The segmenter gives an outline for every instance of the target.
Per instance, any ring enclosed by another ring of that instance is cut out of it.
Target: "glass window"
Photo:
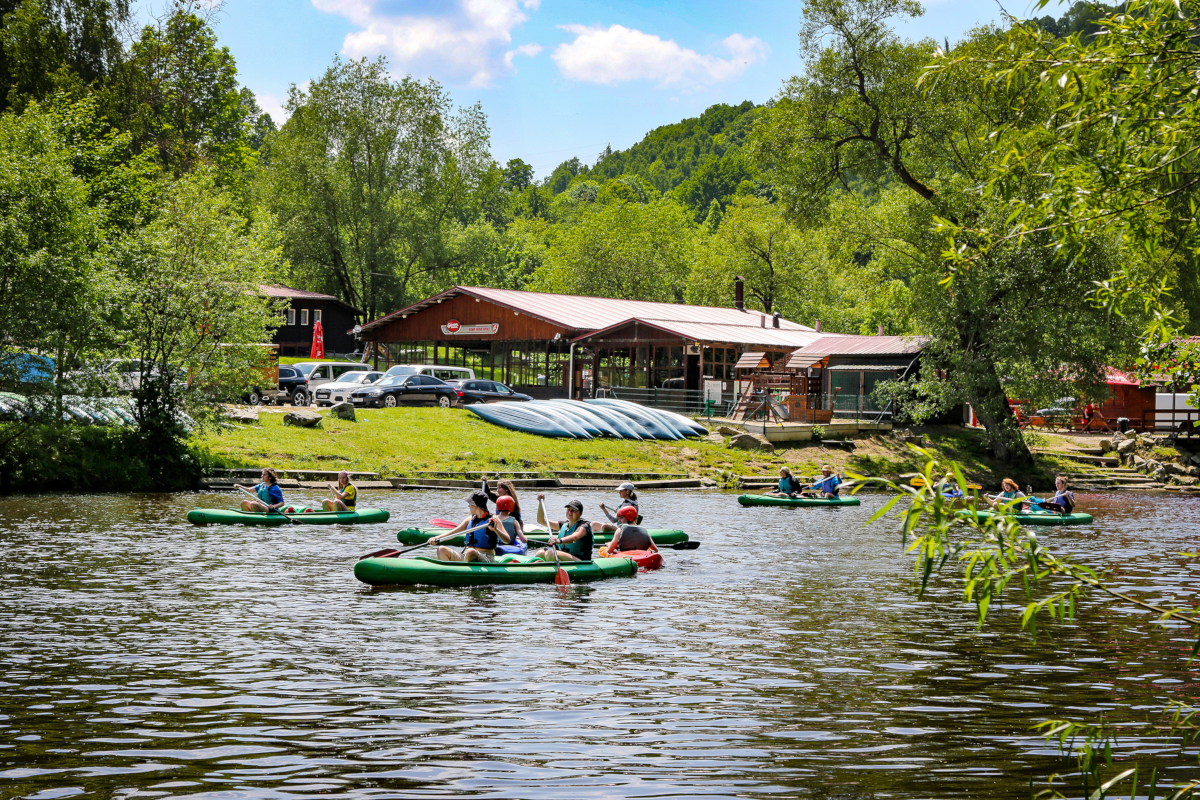
[[[309,325],[309,309],[300,309],[300,325],[305,326]]]
[[[296,324],[296,310],[289,308],[286,313],[287,315],[287,324],[293,326]]]
[[[322,309],[313,309],[313,322],[322,322]]]

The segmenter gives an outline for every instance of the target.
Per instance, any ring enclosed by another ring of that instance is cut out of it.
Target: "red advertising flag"
[[[325,359],[325,351],[323,339],[323,329],[322,322],[318,320],[314,322],[313,333],[313,340],[310,354],[310,358],[315,359]]]

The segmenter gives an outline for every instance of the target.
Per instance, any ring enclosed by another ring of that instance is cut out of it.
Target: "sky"
[[[227,0],[214,20],[220,41],[235,56],[241,79],[279,125],[287,118],[283,107],[291,84],[301,85],[320,76],[335,57],[386,56],[393,74],[437,79],[460,106],[480,102],[490,122],[493,155],[501,164],[518,157],[533,165],[537,179],[546,177],[560,162],[575,156],[590,165],[606,145],[625,150],[653,128],[695,116],[714,103],[764,102],[776,95],[783,81],[802,70],[798,49],[801,5],[793,0],[609,0],[586,3],[579,0]],[[997,0],[937,0],[927,3],[924,16],[897,26],[903,37],[956,40],[972,27],[999,19],[1003,13]],[[1030,0],[1004,0],[1007,11],[1021,17],[1034,15]],[[165,5],[165,0],[141,7],[143,15]],[[1055,3],[1042,13],[1061,14]]]

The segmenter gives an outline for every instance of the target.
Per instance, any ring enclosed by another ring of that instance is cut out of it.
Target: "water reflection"
[[[677,523],[705,542],[698,551],[669,551],[663,571],[590,585],[372,591],[354,582],[349,568],[357,555],[386,546],[392,525],[355,528],[195,528],[181,521],[188,507],[230,505],[229,495],[0,499],[0,530],[6,554],[0,577],[0,793],[7,797],[305,797],[319,793],[362,798],[460,796],[563,798],[660,797],[1027,797],[1029,777],[1070,768],[1028,730],[1034,720],[1049,717],[1144,719],[1167,701],[1199,696],[1183,628],[1154,631],[1140,611],[1092,600],[1076,625],[1052,628],[1035,644],[1017,630],[1018,605],[996,611],[997,621],[981,633],[950,587],[915,600],[910,567],[891,528],[862,526],[884,499],[870,497],[860,509],[740,509],[729,495],[649,491],[642,506],[652,524]],[[1195,597],[1197,566],[1171,553],[1197,547],[1196,499],[1172,497],[1096,497],[1094,528],[1046,531],[1042,540],[1085,561],[1118,569],[1125,590],[1150,599]],[[363,493],[406,525],[444,514],[457,493]],[[1138,752],[1163,755],[1177,780],[1194,771],[1195,759],[1143,740]],[[583,494],[588,509],[607,496]]]

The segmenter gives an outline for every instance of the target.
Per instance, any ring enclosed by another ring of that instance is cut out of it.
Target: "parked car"
[[[503,383],[486,380],[464,380],[449,383],[455,388],[459,405],[464,405],[513,401],[532,401],[532,396],[518,393]]]
[[[357,405],[376,407],[387,407],[429,405],[437,405],[444,408],[451,408],[458,400],[454,387],[439,379],[428,375],[393,375],[385,376],[373,385],[353,391],[350,395],[351,402]]]
[[[387,370],[385,374],[389,376],[400,375],[429,375],[444,381],[470,380],[476,377],[473,369],[464,367],[437,365],[395,365]]]
[[[318,406],[331,406],[337,403],[348,401],[350,393],[355,390],[377,382],[385,374],[380,371],[352,371],[344,374],[335,381],[322,385],[313,392],[314,404]]]
[[[286,400],[292,402],[293,405],[301,405],[306,403],[308,387],[306,375],[295,365],[280,365],[279,369],[278,398],[276,402],[282,403]],[[299,403],[296,399],[303,399],[304,403]],[[301,398],[296,398],[298,390]]]
[[[291,395],[292,405],[308,405],[312,399],[313,393],[318,386],[335,381],[348,372],[365,372],[370,371],[369,365],[353,362],[302,362],[290,366],[304,374],[305,384],[302,390],[299,386],[292,389]]]

